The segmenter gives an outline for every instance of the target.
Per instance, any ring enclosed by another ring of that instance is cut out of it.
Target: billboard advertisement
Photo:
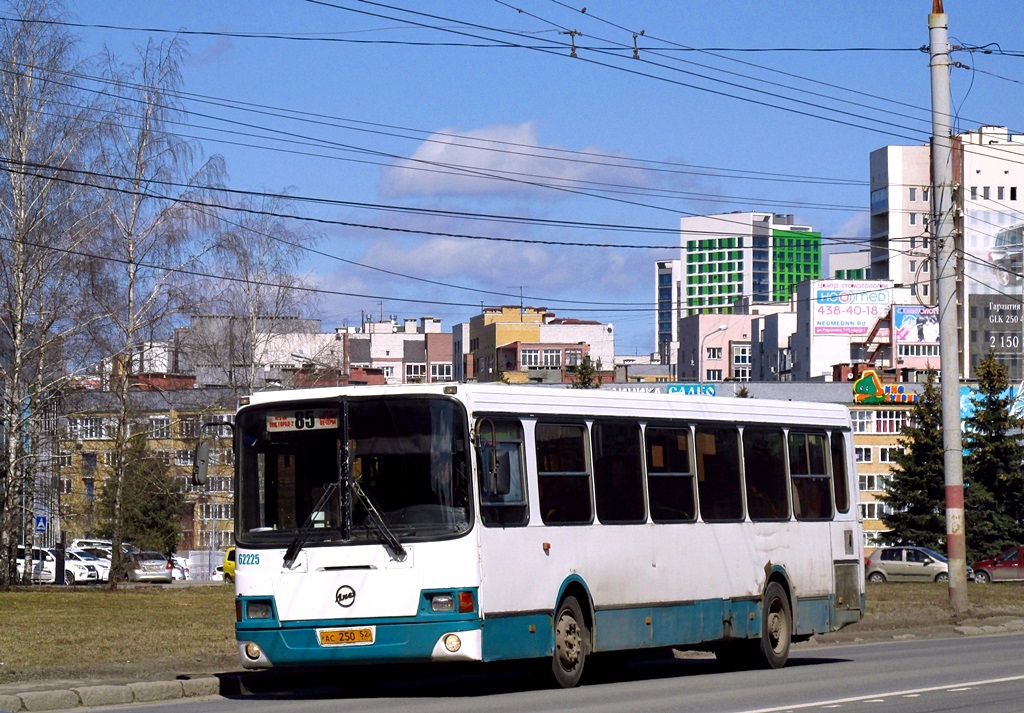
[[[892,303],[892,283],[885,281],[862,281],[821,280],[813,283],[811,311],[812,333],[816,335],[867,335],[874,327],[877,321],[888,314]]]
[[[895,330],[895,341],[904,344],[937,344],[939,340],[939,319],[938,308],[932,307],[898,305],[893,308],[893,326]]]

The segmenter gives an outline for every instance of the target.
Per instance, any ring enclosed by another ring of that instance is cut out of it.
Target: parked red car
[[[993,558],[986,559],[973,563],[976,583],[984,583],[1006,581],[1024,581],[1024,546],[1016,545]]]

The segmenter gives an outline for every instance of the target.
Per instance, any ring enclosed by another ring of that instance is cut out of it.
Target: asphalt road
[[[371,713],[401,709],[403,713],[556,712],[602,713],[643,712],[771,713],[787,711],[871,711],[875,713],[930,713],[936,711],[985,711],[989,713],[1018,713],[1024,709],[1024,633],[833,646],[808,646],[795,649],[786,668],[774,671],[725,672],[710,658],[635,657],[605,661],[592,681],[574,690],[549,689],[537,666],[504,666],[353,668],[247,678],[244,690],[234,695],[101,709],[108,711],[188,712],[307,713],[318,711]]]

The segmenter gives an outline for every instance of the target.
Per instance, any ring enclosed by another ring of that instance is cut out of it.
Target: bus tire
[[[766,668],[774,669],[783,667],[787,663],[792,637],[792,617],[790,603],[785,589],[777,582],[770,582],[766,588],[762,601],[761,636],[759,650],[760,663]]]
[[[590,646],[588,629],[580,605],[575,597],[569,596],[560,604],[553,622],[554,648],[552,659],[552,670],[555,681],[561,688],[571,688],[578,685],[582,677],[586,659]]]

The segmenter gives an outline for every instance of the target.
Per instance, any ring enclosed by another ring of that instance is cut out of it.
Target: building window
[[[181,466],[191,466],[193,463],[193,451],[190,449],[179,449],[175,451],[175,464]]]
[[[540,365],[540,351],[537,349],[523,349],[521,352],[521,362],[523,367],[536,367]]]
[[[895,463],[897,459],[900,449],[898,448],[886,448],[884,447],[879,449],[879,463]]]
[[[410,363],[405,365],[405,381],[408,383],[417,383],[422,381],[426,373],[426,363]]]
[[[998,188],[997,186],[997,200],[1004,200],[1004,195],[1005,189],[1003,186],[999,186]]]
[[[917,200],[917,187],[909,187],[909,201],[913,202]]]
[[[169,417],[163,416],[149,418],[149,436],[153,439],[167,439],[171,437],[170,421]]]
[[[986,186],[985,185],[982,189],[982,196],[984,200],[986,200],[990,199],[990,187]]]
[[[566,366],[577,366],[582,363],[583,357],[583,349],[565,349],[565,360]]]
[[[977,200],[978,198],[978,188],[975,186],[971,186],[970,190],[970,194],[971,200]]]
[[[859,476],[859,490],[863,492],[878,492],[885,491],[887,486],[888,476],[880,474],[863,474]]]
[[[453,377],[453,365],[450,363],[431,363],[431,382],[445,382],[452,381]]]
[[[860,504],[862,519],[867,520],[881,520],[885,515],[889,513],[889,509],[885,503],[879,502],[868,502]]]
[[[179,418],[179,429],[180,437],[186,439],[195,439],[199,437],[200,416],[196,415],[183,416]]]
[[[722,369],[707,369],[705,372],[705,381],[722,381],[723,373]]]
[[[922,190],[922,201],[928,202],[929,198],[929,188],[927,187],[923,187]]]
[[[105,438],[105,432],[103,419],[98,417],[88,417],[88,418],[69,419],[69,428],[71,438],[77,440],[99,440]]]
[[[852,428],[853,432],[858,433],[869,433],[873,432],[874,416],[874,412],[870,410],[851,410]]]
[[[543,365],[546,367],[560,367],[562,361],[561,354],[561,350],[557,349],[543,349]]]
[[[854,453],[856,462],[861,463],[868,463],[872,462],[872,453],[873,449],[870,447],[854,447]]]
[[[885,409],[876,411],[875,428],[875,433],[889,433],[894,434],[899,433],[902,429],[906,412],[898,410],[888,410]]]
[[[234,435],[232,426],[234,417],[233,414],[211,414],[205,421],[206,424],[217,424],[217,426],[213,431],[217,438],[230,438]]]
[[[72,493],[72,482],[70,478],[61,478],[59,483],[60,493],[64,495],[68,495]]]
[[[705,359],[715,359],[719,360],[722,359],[723,351],[723,347],[707,347],[705,353]]]
[[[912,225],[916,225],[917,223],[917,214],[915,213],[910,213],[909,216],[909,224]]]

